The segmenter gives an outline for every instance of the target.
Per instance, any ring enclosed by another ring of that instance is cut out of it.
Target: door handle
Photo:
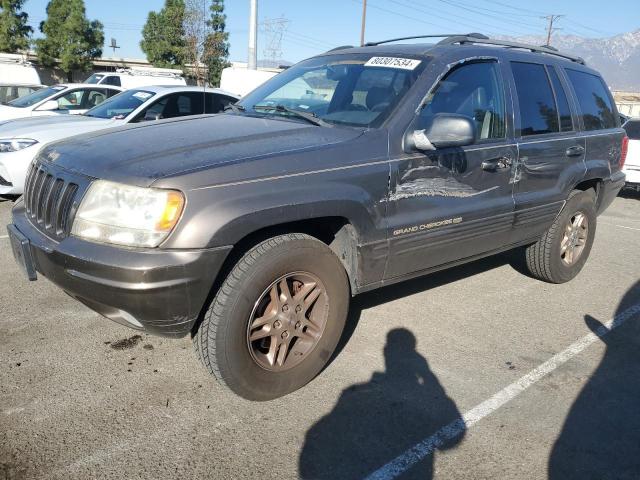
[[[566,156],[569,157],[575,157],[583,155],[585,151],[584,147],[577,145],[569,147],[566,151]]]
[[[511,158],[502,156],[504,157],[500,157],[488,160],[482,162],[481,166],[483,170],[493,172],[510,168],[512,166],[513,162]]]

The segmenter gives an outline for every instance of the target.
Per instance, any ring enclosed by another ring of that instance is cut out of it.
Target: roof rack
[[[354,46],[350,45],[342,45],[344,46],[339,46],[331,49],[327,51],[327,53],[341,50],[346,49],[354,48]]]
[[[115,73],[120,73],[138,76],[167,77],[178,78],[182,77],[182,70],[174,69],[168,69],[148,67],[127,67],[123,68],[117,68]]]
[[[463,44],[477,44],[492,45],[528,50],[532,52],[543,53],[560,57],[580,64],[585,65],[585,61],[581,57],[559,52],[556,48],[549,46],[537,46],[523,43],[513,42],[505,40],[501,40],[489,39],[488,37],[480,38],[475,36],[461,35],[456,36],[449,36],[438,43],[438,45]]]
[[[480,33],[468,33],[466,34],[439,34],[425,35],[413,36],[397,38],[375,42],[368,42],[364,44],[365,47],[372,46],[377,46],[383,44],[391,43],[399,41],[418,39],[429,38],[458,38],[465,37],[463,38],[486,39],[490,38]]]

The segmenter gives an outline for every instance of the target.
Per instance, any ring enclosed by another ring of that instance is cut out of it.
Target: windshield
[[[124,119],[130,114],[144,103],[155,95],[153,92],[142,90],[130,90],[117,95],[88,111],[85,115],[87,116],[106,119]]]
[[[103,79],[105,75],[103,74],[92,74],[87,80],[86,79],[84,83],[91,84],[97,84]]]
[[[247,113],[295,118],[287,109],[295,110],[312,115],[330,124],[338,124],[361,127],[376,127],[381,125],[413,84],[424,69],[428,58],[373,57],[369,54],[323,56],[306,60],[283,72],[256,89],[239,102]]]
[[[68,87],[60,86],[54,86],[52,87],[44,88],[36,91],[30,94],[16,99],[9,102],[8,105],[13,107],[24,108],[32,106],[66,89]]]

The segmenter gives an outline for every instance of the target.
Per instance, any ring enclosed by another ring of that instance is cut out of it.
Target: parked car
[[[640,118],[630,118],[623,126],[629,139],[628,144],[628,150],[625,164],[623,170],[626,176],[626,187],[640,191]]]
[[[24,198],[15,205],[9,232],[17,260],[32,281],[40,273],[90,308],[115,321],[153,334],[175,337],[191,334],[197,354],[208,371],[238,395],[258,401],[281,396],[304,385],[322,370],[333,354],[344,327],[351,296],[520,246],[526,247],[526,263],[532,276],[553,283],[568,282],[583,268],[593,243],[598,214],[609,206],[625,182],[621,167],[626,139],[610,92],[600,75],[580,59],[548,48],[506,42],[472,34],[446,38],[436,44],[374,43],[361,48],[342,48],[302,61],[247,95],[226,114],[129,127],[86,135],[45,147],[29,171]],[[505,285],[486,286],[501,291]]]
[[[87,133],[134,123],[195,115],[219,113],[231,103],[235,103],[238,99],[234,95],[219,89],[206,89],[195,87],[181,87],[157,86],[125,91],[107,100],[83,115],[24,118],[0,124],[0,195],[18,195],[23,193],[25,177],[29,166],[43,146],[49,143],[83,133]]]
[[[58,84],[53,86],[40,89],[32,93],[13,100],[6,105],[0,105],[0,122],[20,118],[61,114],[81,114],[100,104],[112,96],[122,92],[122,88],[111,86],[91,86],[84,84]]]
[[[33,92],[43,87],[38,73],[31,63],[26,60],[23,55],[0,53],[0,104],[5,104],[10,101]]]
[[[149,85],[169,85],[186,86],[186,82],[182,75],[182,70],[173,69],[151,68],[127,68],[119,69],[115,73],[106,72],[94,73],[84,83],[95,84],[120,86],[127,89],[143,87]]]

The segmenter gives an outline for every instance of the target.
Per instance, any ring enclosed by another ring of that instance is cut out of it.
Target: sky
[[[477,32],[493,35],[519,36],[529,34],[545,34],[546,22],[541,16],[552,14],[566,15],[558,21],[559,34],[570,34],[588,37],[606,37],[640,29],[640,7],[637,0],[539,0],[535,2],[520,0],[368,0],[366,40],[371,41],[410,35]],[[258,58],[266,58],[265,49],[273,35],[265,31],[264,22],[281,18],[287,19],[286,30],[281,43],[282,59],[296,62],[339,45],[354,45],[359,43],[362,6],[362,0],[258,0],[260,29],[258,40]],[[114,37],[120,47],[115,56],[129,58],[145,58],[139,47],[141,32],[149,11],[161,9],[165,0],[85,0],[88,18],[100,20],[104,24],[106,44]],[[230,61],[247,61],[249,0],[226,0],[227,30],[230,34]],[[46,15],[47,0],[26,0],[24,8],[35,31]],[[104,48],[103,57],[114,56],[111,48]]]

